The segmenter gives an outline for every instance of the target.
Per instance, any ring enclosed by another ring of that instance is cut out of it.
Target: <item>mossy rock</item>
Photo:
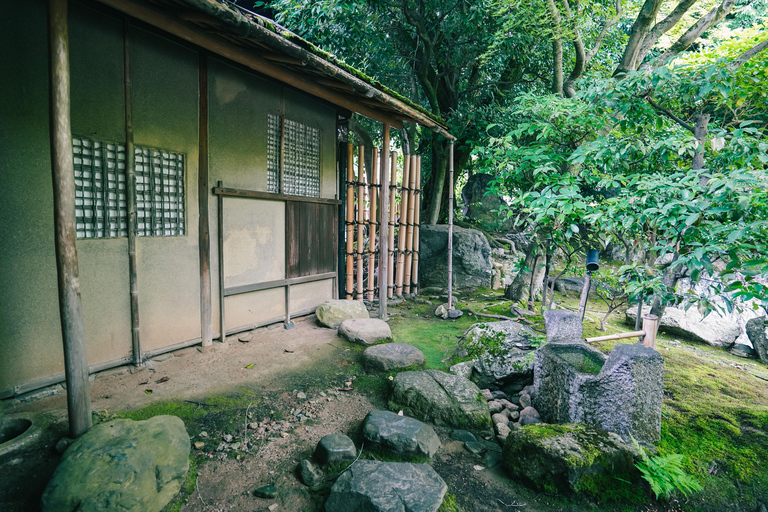
[[[624,482],[639,482],[641,473],[634,467],[635,449],[631,444],[624,441],[616,434],[583,424],[534,424],[512,431],[506,440],[503,451],[503,463],[506,470],[511,476],[522,479],[537,489],[549,492],[557,491],[567,494],[586,491],[590,494],[599,494],[601,490],[595,485],[631,485]],[[599,479],[595,475],[605,475]]]

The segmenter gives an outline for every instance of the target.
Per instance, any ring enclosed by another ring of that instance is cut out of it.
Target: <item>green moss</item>
[[[384,397],[389,391],[390,386],[387,377],[385,377],[374,375],[358,375],[356,380],[354,382],[354,386],[357,391],[362,393],[376,395]]]
[[[454,496],[449,493],[447,493],[444,498],[443,502],[441,506],[438,510],[438,512],[462,512],[462,509],[458,505],[455,500]]]
[[[647,502],[648,498],[643,486],[632,483],[632,476],[624,474],[613,475],[605,474],[595,474],[591,475],[583,475],[575,485],[576,492],[583,493],[601,503],[619,503],[639,505]]]
[[[207,414],[207,410],[192,403],[179,401],[172,401],[154,404],[138,410],[122,413],[117,416],[137,421],[142,421],[160,415],[173,415],[185,420],[192,418],[199,418]]]
[[[164,512],[178,512],[189,498],[196,490],[196,484],[199,471],[199,464],[193,452],[189,458],[189,470],[179,492],[169,504],[164,508]]]

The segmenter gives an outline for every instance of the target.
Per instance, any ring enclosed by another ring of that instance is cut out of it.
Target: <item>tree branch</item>
[[[635,69],[634,66],[643,41],[648,33],[649,28],[655,19],[658,12],[664,0],[645,0],[645,1],[632,26],[629,38],[620,62],[615,71],[613,76],[625,74]]]
[[[768,48],[768,39],[756,45],[733,61],[729,66],[733,70],[737,69],[750,59],[767,48]]]
[[[649,97],[648,93],[639,96],[646,100],[656,111],[661,113],[665,115],[693,134],[695,135],[695,131],[694,127],[664,107],[658,104],[653,100]]]
[[[648,52],[656,43],[661,36],[668,31],[678,23],[682,17],[698,0],[681,0],[672,12],[660,22],[653,26],[644,39],[634,64],[634,68],[637,69],[643,61]]]

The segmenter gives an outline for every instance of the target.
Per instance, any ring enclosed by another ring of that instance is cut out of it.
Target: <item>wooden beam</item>
[[[64,349],[65,369],[70,437],[77,438],[92,426],[89,380],[80,292],[78,263],[76,243],[75,206],[75,187],[71,129],[68,20],[66,0],[48,0],[50,132],[55,239],[60,317]]]
[[[209,204],[209,122],[208,79],[208,56],[201,52],[199,58],[199,143],[198,176],[198,227],[199,249],[200,286],[201,339],[203,347],[212,347],[212,301]]]
[[[402,129],[403,125],[401,121],[376,109],[365,105],[346,94],[330,90],[315,81],[276,65],[268,60],[251,52],[247,52],[243,47],[219,37],[211,35],[199,28],[173,16],[142,3],[131,0],[98,0],[102,3],[182,39],[249,68],[307,93],[358,113],[366,117],[388,124],[397,129]],[[418,123],[418,119],[412,119],[413,122]]]
[[[138,280],[138,269],[136,248],[137,226],[136,200],[135,155],[132,114],[132,97],[129,30],[130,24],[127,18],[124,23],[123,39],[124,61],[124,98],[126,151],[125,169],[126,174],[127,241],[128,245],[130,303],[131,329],[133,356],[133,361],[136,366],[142,365],[143,359],[140,337],[139,303]]]
[[[213,189],[213,194],[229,197],[235,197],[277,201],[287,201],[337,205],[342,204],[340,200],[280,194],[276,194],[267,192],[228,188],[218,186]]]

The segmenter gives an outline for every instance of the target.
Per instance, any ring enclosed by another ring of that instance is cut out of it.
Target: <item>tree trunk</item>
[[[645,0],[645,1],[636,19],[631,28],[630,35],[620,62],[615,71],[613,76],[625,74],[635,69],[635,64],[643,42],[663,2],[662,0]]]
[[[708,123],[710,119],[710,114],[698,114],[694,116],[694,135],[697,141],[697,144],[691,167],[692,170],[704,169],[704,155],[706,144],[706,139],[708,132]]]
[[[433,133],[432,147],[433,149],[432,175],[429,184],[429,201],[425,217],[425,222],[430,225],[434,225],[438,223],[441,209],[443,196],[445,191],[445,183],[447,175],[448,157],[448,146],[444,140],[439,140],[439,135]]]

